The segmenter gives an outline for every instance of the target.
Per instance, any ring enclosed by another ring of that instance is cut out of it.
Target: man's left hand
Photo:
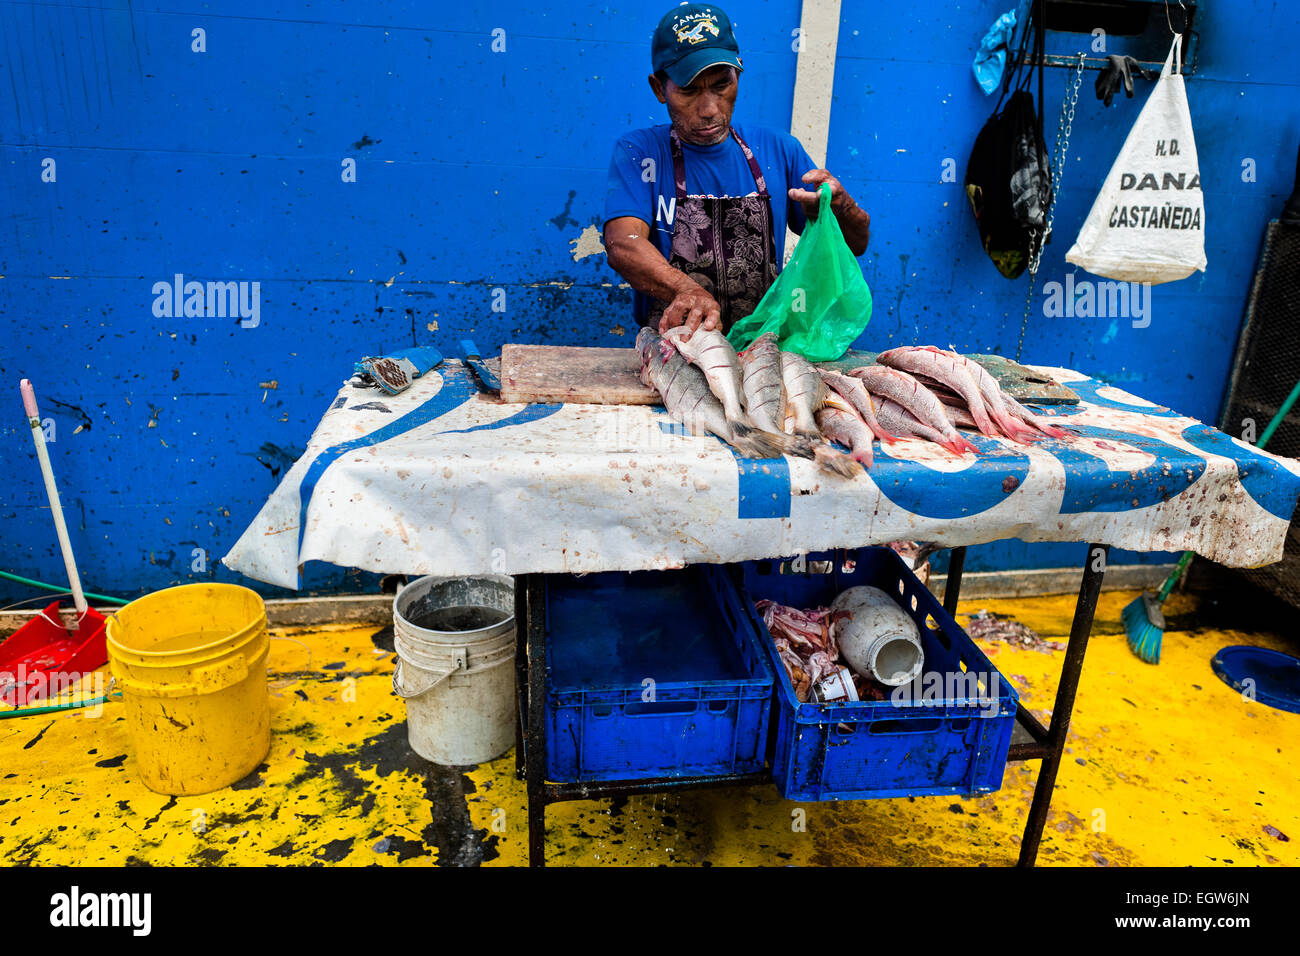
[[[833,211],[838,212],[847,205],[851,205],[852,201],[837,178],[826,169],[814,169],[802,175],[803,182],[809,185],[810,189],[791,188],[788,192],[789,198],[801,204],[809,221],[816,221],[819,209],[819,198],[817,190],[822,182],[829,183],[831,191],[831,206]]]
[[[837,178],[825,169],[816,169],[803,174],[802,179],[812,190],[793,188],[788,191],[789,198],[800,203],[808,221],[816,221],[819,209],[819,198],[817,190],[822,183],[828,183],[831,191],[831,208],[840,227],[846,244],[855,257],[865,253],[869,239],[870,216],[856,204]]]

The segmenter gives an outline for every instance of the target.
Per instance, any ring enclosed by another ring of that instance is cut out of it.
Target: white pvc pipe
[[[47,450],[33,388],[29,380],[23,379],[19,384],[24,406],[31,427],[37,455],[49,500],[58,538],[77,612],[79,617],[85,614],[88,606],[80,582]]]

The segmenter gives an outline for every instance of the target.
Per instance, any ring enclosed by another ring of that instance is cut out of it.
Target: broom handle
[[[20,384],[24,407],[31,427],[37,455],[49,500],[59,542],[76,608],[79,615],[84,615],[88,607],[77,571],[44,437],[33,388],[29,380],[23,379]]]
[[[1194,556],[1194,551],[1185,551],[1173,570],[1164,582],[1158,594],[1157,601],[1161,604],[1167,599],[1175,584]]]
[[[1300,397],[1300,381],[1297,382],[1258,440],[1255,446],[1262,449],[1269,440]],[[1158,601],[1162,603],[1168,596],[1177,580],[1194,555],[1193,551],[1186,551],[1170,575],[1163,584],[1158,596]],[[1300,195],[1300,181],[1298,179],[1297,194]],[[1300,176],[1300,168],[1298,168],[1298,176]]]
[[[1300,381],[1297,382],[1284,402],[1259,438],[1256,447],[1263,448],[1300,397]]]

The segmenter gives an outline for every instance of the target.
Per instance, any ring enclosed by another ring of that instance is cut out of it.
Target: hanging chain
[[[1017,344],[1016,362],[1021,358],[1025,333],[1034,298],[1037,274],[1041,259],[1042,249],[1051,233],[1056,209],[1056,203],[1064,173],[1079,91],[1084,70],[1085,54],[1080,52],[1072,81],[1069,73],[1065,76],[1066,92],[1063,98],[1052,163],[1055,177],[1045,219],[1045,228],[1041,230],[1031,230],[1030,243],[1029,286]]]

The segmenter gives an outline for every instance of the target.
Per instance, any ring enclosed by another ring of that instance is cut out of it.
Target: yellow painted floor
[[[391,637],[366,626],[277,631],[271,649],[273,745],[265,764],[237,786],[209,795],[173,798],[151,793],[138,781],[119,703],[105,705],[98,717],[76,712],[0,720],[0,862],[4,865],[522,865],[527,855],[525,788],[514,776],[514,754],[472,769],[432,767],[407,748],[403,705],[391,692]],[[1171,617],[1160,666],[1145,665],[1129,653],[1119,617],[1132,593],[1103,594],[1039,859],[1042,866],[1294,866],[1300,863],[1300,791],[1295,782],[1300,716],[1245,702],[1211,673],[1210,659],[1225,644],[1252,643],[1297,653],[1300,637],[1252,625],[1249,632],[1225,629],[1250,617],[1222,598],[1176,596],[1166,608]],[[786,802],[769,786],[561,804],[548,809],[548,860],[554,865],[1005,865],[1014,861],[1038,768],[1034,762],[1009,765],[1002,790],[980,799],[945,797],[810,804]],[[1063,654],[984,644],[984,649],[1041,719],[1050,711]],[[1065,641],[1074,601],[1072,597],[963,602],[963,615],[981,608],[1011,614],[1049,639]]]

